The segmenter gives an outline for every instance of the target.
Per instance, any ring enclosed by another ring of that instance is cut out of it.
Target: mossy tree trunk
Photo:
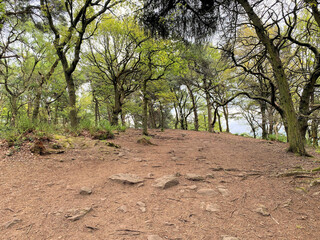
[[[270,62],[271,64],[279,92],[280,98],[280,103],[283,110],[283,114],[287,123],[288,131],[289,147],[289,151],[302,155],[307,155],[304,145],[303,139],[301,135],[300,128],[298,121],[297,115],[295,110],[290,92],[289,85],[285,73],[284,68],[279,55],[279,50],[274,44],[263,24],[261,20],[254,11],[252,7],[247,0],[237,0],[239,4],[243,7],[246,13],[253,24],[257,35],[260,40],[265,47],[269,55]]]

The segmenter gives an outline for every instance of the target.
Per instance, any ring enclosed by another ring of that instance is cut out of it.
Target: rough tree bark
[[[265,47],[269,55],[270,61],[273,71],[279,92],[280,98],[280,103],[282,108],[283,108],[285,120],[286,120],[288,129],[289,147],[289,151],[303,155],[308,155],[306,151],[304,146],[304,142],[300,132],[300,127],[298,121],[297,115],[295,110],[290,92],[289,85],[285,73],[283,65],[280,58],[279,51],[269,36],[267,31],[263,25],[261,20],[254,11],[252,7],[247,0],[237,0],[238,2],[243,8],[254,26],[256,34]]]

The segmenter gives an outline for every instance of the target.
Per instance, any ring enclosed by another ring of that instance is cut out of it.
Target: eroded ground
[[[302,158],[286,152],[286,144],[245,138],[228,134],[213,134],[202,132],[171,130],[163,132],[153,130],[151,142],[155,144],[146,146],[137,143],[140,131],[130,129],[110,141],[122,146],[118,149],[108,146],[102,141],[81,137],[74,140],[74,149],[68,149],[66,153],[43,156],[33,155],[27,151],[22,151],[6,157],[7,148],[2,147],[0,165],[0,239],[100,239],[111,240],[134,239],[153,239],[214,240],[229,236],[239,239],[289,239],[320,239],[320,185],[310,187],[311,177],[317,177],[317,174],[285,177],[276,177],[278,173],[289,171],[296,167],[312,169],[320,166],[320,156],[312,151],[314,158]],[[130,173],[144,178],[144,184],[123,184],[110,180],[109,176],[119,173]],[[179,181],[178,185],[165,189],[154,188],[155,179],[166,175],[176,175]],[[199,174],[204,180],[192,181],[185,178],[187,173]],[[91,210],[75,222],[69,218],[82,211]],[[93,194],[87,195],[78,193],[84,187],[91,189]],[[150,238],[155,234],[160,238]]]

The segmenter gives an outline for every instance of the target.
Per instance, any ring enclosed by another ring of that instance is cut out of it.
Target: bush
[[[272,134],[268,135],[268,140],[275,141],[283,142],[287,142],[287,137],[283,134],[278,134],[278,136],[275,135],[275,134]]]

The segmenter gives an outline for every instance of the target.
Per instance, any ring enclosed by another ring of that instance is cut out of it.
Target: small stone
[[[150,179],[154,179],[154,174],[152,173],[148,173],[147,178]]]
[[[149,235],[147,238],[147,240],[162,240],[162,238],[160,236],[156,235]]]
[[[292,199],[289,199],[287,200],[280,205],[280,207],[284,208],[289,207],[292,203]]]
[[[117,211],[126,213],[127,211],[127,207],[124,205],[120,206],[117,210]]]
[[[82,187],[80,191],[80,194],[83,195],[90,195],[92,193],[92,189],[89,187]]]
[[[219,209],[218,205],[214,204],[209,204],[207,205],[205,210],[209,212],[218,212],[219,210]]]
[[[311,195],[315,196],[319,196],[320,194],[320,190],[319,192],[315,192]]]
[[[211,196],[215,195],[218,193],[213,189],[200,189],[196,192],[202,195]]]
[[[146,207],[146,204],[140,201],[139,200],[136,204],[141,207]]]
[[[82,218],[83,217],[92,210],[92,207],[87,207],[89,208],[78,209],[74,209],[68,210],[66,215],[65,216],[68,220],[72,221],[76,221]]]
[[[116,174],[109,177],[109,179],[119,182],[124,183],[134,184],[143,182],[144,180],[138,176],[133,174],[129,174],[119,173],[120,174]]]
[[[178,159],[178,157],[171,157],[172,162],[173,161],[177,161]]]
[[[212,178],[213,180],[214,176],[213,174],[212,174],[206,174],[206,178]]]
[[[187,179],[193,181],[200,181],[205,180],[203,179],[205,178],[200,175],[192,173],[187,173],[185,177]]]
[[[223,187],[218,187],[217,189],[221,195],[225,197],[228,196],[229,196],[229,191]]]
[[[122,157],[126,155],[122,152],[121,152],[117,155],[120,157]]]
[[[145,183],[140,183],[136,186],[139,188],[145,185],[143,184]]]
[[[184,188],[191,190],[196,190],[198,187],[195,185],[190,185],[192,186],[187,186]]]
[[[311,181],[310,186],[313,186],[320,185],[320,178],[316,179],[315,179]]]
[[[155,180],[156,184],[152,186],[159,188],[166,189],[174,186],[179,184],[179,181],[177,177],[173,175],[166,175],[168,176],[164,176]]]
[[[165,222],[164,225],[167,226],[174,226],[174,224],[169,222]]]
[[[226,235],[222,236],[221,235],[222,240],[241,240],[239,238],[230,236],[224,236]]]
[[[6,156],[11,156],[15,153],[14,152],[13,150],[9,150],[6,154]]]
[[[255,213],[256,212],[262,215],[263,216],[269,216],[270,214],[268,211],[267,207],[263,206],[265,205],[260,205],[255,209]]]

